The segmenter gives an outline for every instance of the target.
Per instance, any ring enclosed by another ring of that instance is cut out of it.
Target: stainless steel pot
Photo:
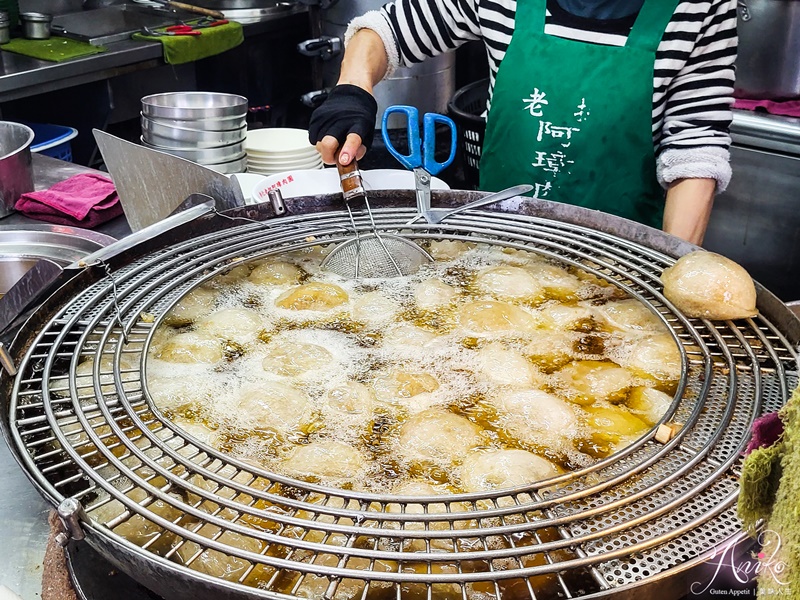
[[[413,191],[373,193],[377,228],[421,240],[434,238],[481,242],[529,251],[582,268],[626,290],[659,313],[679,344],[685,371],[668,415],[681,426],[678,436],[664,446],[647,434],[626,450],[577,472],[522,488],[438,497],[383,496],[298,482],[263,470],[207,446],[172,424],[153,407],[142,370],[154,328],[187,291],[242,262],[351,238],[350,222],[339,194],[288,199],[289,210],[303,213],[260,224],[274,214],[268,203],[203,217],[109,260],[110,278],[102,267],[88,268],[61,286],[21,330],[10,348],[20,373],[0,376],[0,423],[16,457],[40,492],[59,508],[74,544],[83,538],[119,568],[170,600],[367,597],[363,590],[394,598],[436,597],[441,589],[447,598],[534,598],[535,582],[547,577],[561,597],[683,598],[689,583],[713,576],[715,565],[702,565],[720,552],[744,552],[744,535],[735,516],[740,460],[754,417],[781,407],[798,378],[796,345],[800,339],[800,322],[771,294],[758,285],[758,318],[731,323],[686,319],[664,299],[657,277],[680,256],[696,247],[641,225],[578,207],[520,198],[505,201],[494,210],[465,212],[442,226],[407,222],[415,215]],[[208,554],[233,557],[242,575],[193,569]],[[143,547],[126,540],[118,528],[129,520],[152,529]],[[77,381],[75,366],[90,357],[97,371],[91,389]],[[436,204],[450,207],[483,195],[450,191],[435,195]],[[109,360],[116,392],[105,395],[97,377]],[[366,214],[358,213],[353,226],[364,232],[371,226]],[[403,540],[416,540],[424,551],[403,551]],[[451,543],[452,553],[430,549],[435,541]],[[186,543],[192,550],[183,561],[174,550]],[[421,568],[384,569],[387,561]],[[528,544],[496,542],[518,539],[525,531]],[[108,518],[96,511],[114,502]],[[473,593],[477,584],[493,593]],[[265,585],[253,588],[251,574]],[[123,326],[128,343],[119,344]],[[404,527],[424,520],[425,527]]]
[[[738,25],[739,42],[735,91],[736,97],[758,99],[788,99],[800,97],[800,3],[796,0],[739,0]]]
[[[51,14],[32,12],[24,12],[19,15],[23,30],[23,34],[25,38],[35,40],[45,40],[50,38],[50,28],[53,18]]]
[[[156,94],[141,98],[142,114],[148,117],[161,119],[196,120],[202,121],[211,120],[239,120],[246,116],[248,104],[247,98],[238,95],[221,93],[196,91],[198,92],[176,92]]]
[[[15,204],[22,194],[34,190],[32,166],[32,158],[30,148],[34,138],[34,131],[27,126],[17,123],[0,121],[0,218],[8,215],[13,212]]]

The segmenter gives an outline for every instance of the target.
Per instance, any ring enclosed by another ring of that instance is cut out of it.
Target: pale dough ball
[[[588,422],[589,427],[594,431],[595,438],[614,444],[626,445],[650,428],[644,421],[622,406],[592,406],[585,409],[589,415]]]
[[[228,340],[240,343],[245,343],[254,340],[263,327],[262,319],[257,312],[251,309],[243,308],[228,308],[214,312],[196,323],[197,330],[205,332],[223,340]]]
[[[276,306],[286,309],[297,310],[326,311],[348,302],[349,298],[347,293],[340,287],[334,284],[316,282],[312,282],[292,288],[281,295],[275,302]]]
[[[211,310],[215,303],[217,298],[217,292],[211,289],[200,287],[193,290],[181,299],[165,317],[164,322],[167,325],[178,327],[187,325],[204,316]]]
[[[566,305],[558,303],[549,305],[541,309],[541,315],[547,327],[554,330],[560,330],[564,331],[574,329],[585,323],[591,323],[593,314],[590,308],[580,305]]]
[[[559,469],[551,462],[535,454],[522,450],[513,449],[483,452],[473,452],[467,455],[459,470],[459,478],[463,489],[468,492],[474,492],[519,487],[559,475]]]
[[[281,285],[298,283],[302,277],[304,273],[302,269],[292,263],[280,261],[274,262],[264,262],[255,267],[249,274],[249,281],[256,284],[265,285]]]
[[[215,336],[203,331],[191,331],[193,332],[180,333],[170,338],[156,355],[161,360],[177,363],[215,363],[223,358],[223,350],[221,341]]]
[[[148,390],[156,406],[162,410],[174,410],[184,406],[193,404],[198,402],[203,403],[209,400],[209,391],[206,386],[200,385],[193,377],[181,376],[169,376],[150,374],[148,378]]]
[[[190,436],[196,440],[207,445],[213,446],[217,440],[218,436],[216,432],[202,423],[185,419],[180,417],[172,418],[172,422]]]
[[[492,301],[475,301],[463,305],[459,312],[459,322],[462,328],[471,333],[477,335],[500,333],[508,333],[517,334],[531,332],[537,328],[537,318],[523,309],[508,303]]]
[[[499,413],[501,423],[508,433],[518,440],[526,444],[541,446],[573,437],[578,433],[579,421],[574,409],[566,402],[542,390],[535,389],[513,391],[501,394],[492,401]]]
[[[442,240],[440,241],[431,241],[430,244],[429,252],[434,259],[438,261],[448,261],[457,258],[464,253],[471,249],[475,245],[456,240]]]
[[[349,381],[344,384],[333,387],[328,390],[324,397],[324,402],[326,407],[336,412],[351,415],[370,415],[374,406],[375,398],[373,391],[368,387],[361,383],[353,381]]]
[[[136,390],[139,378],[138,367],[138,355],[127,353],[122,353],[119,360],[120,380],[123,384],[123,390],[127,392]],[[79,397],[94,396],[94,357],[78,365],[76,369],[76,386]],[[116,394],[114,371],[114,356],[104,354],[100,362],[100,374],[101,394],[106,395]],[[138,372],[121,372],[127,370],[135,370]]]
[[[578,278],[560,267],[543,262],[533,262],[524,268],[535,278],[538,283],[549,294],[564,299],[576,297],[583,284]]]
[[[347,444],[333,440],[320,440],[296,448],[283,464],[285,472],[298,479],[309,481],[355,479],[362,473],[366,464],[365,460],[357,450]]]
[[[538,370],[520,353],[514,350],[507,349],[502,343],[494,342],[485,346],[476,352],[477,371],[480,375],[482,380],[499,385],[507,385],[525,387],[532,387],[539,379]]]
[[[236,417],[240,423],[252,429],[274,431],[281,435],[297,430],[311,421],[313,406],[308,396],[302,391],[294,387],[276,382],[260,382],[256,384],[248,384],[239,391]]]
[[[250,268],[246,265],[238,265],[227,271],[212,278],[209,282],[210,285],[214,287],[227,287],[237,285],[246,279],[250,273]]]
[[[354,300],[351,310],[351,315],[354,320],[373,325],[387,323],[395,319],[400,307],[398,302],[379,291],[373,291],[365,293]]]
[[[262,364],[263,369],[268,372],[283,376],[292,377],[329,366],[335,359],[331,352],[319,345],[294,341],[280,341],[269,343]]]
[[[624,331],[641,332],[652,332],[663,331],[665,327],[663,323],[650,309],[637,299],[631,298],[617,301],[610,301],[594,308],[594,312],[611,327]]]
[[[661,277],[665,297],[687,316],[708,319],[739,319],[753,317],[759,313],[756,307],[757,295],[753,280],[742,266],[721,255],[705,251],[697,251],[681,257],[674,266],[665,269]]]
[[[439,388],[439,383],[434,377],[427,373],[421,372],[411,372],[403,370],[394,370],[389,373],[377,376],[372,384],[376,396],[379,401],[395,404],[404,402],[421,394],[433,392]]]
[[[571,361],[575,353],[573,349],[574,334],[563,331],[556,331],[542,330],[529,333],[526,337],[529,341],[522,353],[536,364],[545,368],[551,368],[561,366]]]
[[[481,428],[467,419],[441,409],[431,408],[411,417],[401,426],[398,440],[400,452],[409,460],[415,462],[433,462],[451,465],[459,461],[467,451],[482,444]]]
[[[500,265],[480,270],[476,278],[476,284],[479,289],[484,292],[500,298],[538,298],[542,296],[544,290],[533,275],[523,268],[506,265]]]
[[[631,412],[638,416],[650,425],[655,425],[663,416],[671,405],[673,398],[667,394],[656,389],[645,387],[636,387],[631,392],[626,403]]]
[[[393,351],[403,351],[414,350],[418,348],[427,346],[438,338],[436,334],[409,323],[401,323],[391,329],[385,334],[381,345],[388,350]]]
[[[616,401],[622,399],[626,393],[634,383],[634,377],[628,370],[610,362],[594,361],[574,361],[553,374],[553,379],[559,389],[568,399],[579,404],[588,405],[598,401]]]
[[[662,380],[676,380],[680,378],[681,372],[681,353],[674,339],[668,334],[662,334],[642,338],[628,345],[627,350],[620,359],[620,364],[636,373]]]
[[[438,307],[447,305],[455,298],[459,295],[459,290],[437,279],[428,279],[416,285],[414,291],[414,296],[417,306],[423,310],[432,310]]]

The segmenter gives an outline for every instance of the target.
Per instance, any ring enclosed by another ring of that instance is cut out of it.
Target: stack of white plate
[[[300,129],[284,128],[269,128],[248,131],[244,144],[247,156],[247,172],[268,175],[296,170],[317,169],[322,169],[324,165],[321,157],[312,144],[308,141],[308,131]]]
[[[242,173],[246,166],[244,140],[247,133],[246,120],[248,104],[247,98],[238,95],[208,92],[175,92],[151,95],[142,98],[141,124],[142,130],[141,142],[144,146],[179,156],[223,173]]]

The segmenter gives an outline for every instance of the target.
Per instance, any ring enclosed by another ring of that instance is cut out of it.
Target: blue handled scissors
[[[419,113],[416,107],[404,105],[395,105],[387,108],[383,116],[381,129],[383,141],[391,154],[404,166],[414,172],[418,212],[424,215],[430,213],[431,203],[431,176],[436,175],[453,162],[456,153],[457,133],[456,125],[451,118],[435,113],[426,113],[423,118],[423,138],[420,134]],[[395,113],[405,114],[407,121],[408,142],[409,154],[402,154],[396,150],[389,138],[388,122],[390,115]],[[436,124],[446,124],[450,130],[451,143],[449,157],[443,162],[437,162],[434,157],[436,146]]]

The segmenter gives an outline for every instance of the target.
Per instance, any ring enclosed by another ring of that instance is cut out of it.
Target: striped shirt
[[[662,185],[683,177],[707,177],[717,179],[719,192],[725,188],[730,178],[728,147],[737,42],[736,29],[736,0],[686,0],[679,3],[657,49],[654,72],[652,122],[654,143],[658,157],[658,175]],[[383,7],[354,20],[348,29],[347,40],[357,30],[365,27],[375,30],[384,41],[391,71],[400,66],[408,66],[457,47],[470,40],[481,40],[485,43],[490,69],[490,100],[496,76],[515,29],[516,0],[394,0]],[[555,0],[548,0],[545,27],[545,34],[597,44],[623,46],[637,16],[606,21],[576,17],[563,10]]]

